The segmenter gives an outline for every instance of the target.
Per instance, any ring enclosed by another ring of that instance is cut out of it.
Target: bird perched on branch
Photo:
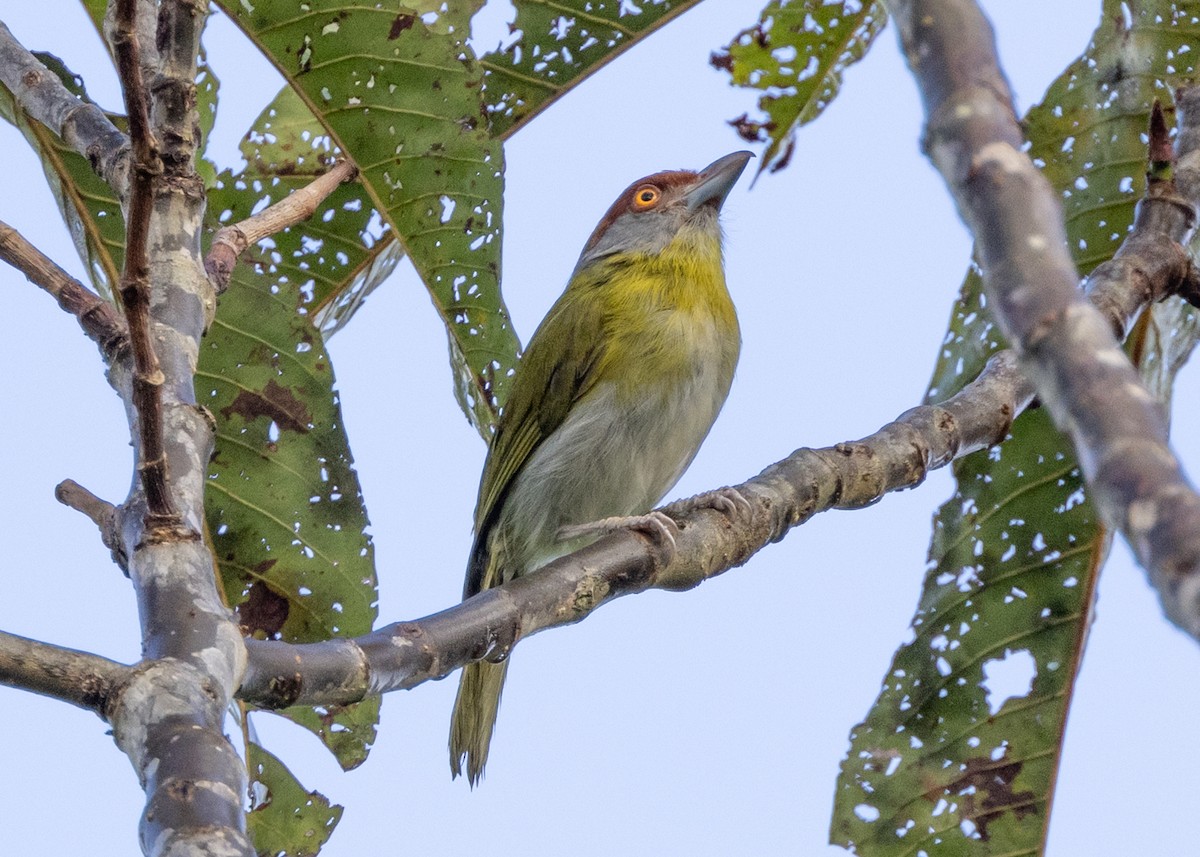
[[[481,480],[475,516],[475,538],[467,569],[464,598],[504,583],[578,549],[614,528],[631,527],[671,542],[673,523],[660,514],[647,514],[676,482],[691,462],[728,395],[740,349],[740,331],[724,277],[718,211],[752,155],[737,151],[698,171],[664,171],[635,182],[618,197],[589,238],[565,290],[528,343],[491,443]],[[463,669],[453,715],[449,745],[453,775],[465,772],[473,786],[484,770],[508,662],[474,662]],[[713,504],[728,508],[728,499]]]

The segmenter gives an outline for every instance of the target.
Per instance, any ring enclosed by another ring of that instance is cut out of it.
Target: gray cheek
[[[679,227],[678,217],[667,211],[656,211],[639,214],[626,213],[613,222],[593,247],[584,250],[575,268],[576,273],[596,260],[615,254],[633,251],[649,254],[659,254],[667,245]]]

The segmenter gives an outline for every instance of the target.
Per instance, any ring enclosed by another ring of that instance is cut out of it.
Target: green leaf
[[[913,626],[914,639],[897,651],[876,704],[855,731],[838,783],[830,840],[866,855],[1007,855],[1040,853],[1046,830],[1065,721],[1090,617],[1096,580],[1107,549],[1109,536],[1093,512],[1069,446],[1041,409],[1022,414],[1003,445],[956,462],[957,492],[936,516],[929,565]],[[1151,102],[1177,74],[1191,74],[1190,53],[1179,49],[1200,39],[1199,3],[1141,3],[1126,30],[1120,2],[1108,2],[1088,51],[1061,75],[1026,121],[1032,156],[1063,196],[1070,246],[1084,271],[1109,258],[1127,233],[1144,181],[1147,153],[1143,138]],[[930,400],[943,400],[975,376],[989,355],[1004,345],[989,315],[977,271],[970,272],[956,306],[930,389]],[[1172,378],[1197,339],[1194,313],[1172,300],[1145,316],[1130,347],[1152,389],[1166,401]],[[1005,667],[1016,667],[1019,681],[995,677]]]
[[[275,265],[279,272],[302,285],[309,297],[305,310],[326,336],[344,324],[369,293],[393,272],[403,254],[360,183],[344,183],[308,221],[293,228],[299,239],[291,254],[279,258]],[[336,156],[316,117],[293,89],[285,86],[256,120],[240,148],[248,166],[238,177],[227,171],[220,176],[220,185],[262,188],[254,200],[259,206],[279,201],[294,191],[307,186],[336,160]],[[221,198],[215,194],[209,208],[222,226],[236,220],[232,209],[216,207]],[[271,248],[270,239],[261,246]]]
[[[481,56],[480,63],[486,70],[484,95],[493,136],[507,137],[556,99],[638,41],[698,4],[700,0],[645,0],[636,4],[615,0],[514,0],[516,16],[512,26],[513,35],[499,49]]]
[[[376,734],[381,705],[381,696],[374,695],[352,705],[313,707],[297,706],[273,713],[279,714],[300,725],[317,735],[336,757],[344,770],[350,770],[360,765],[365,761]]]
[[[98,34],[103,32],[103,21],[109,0],[81,0],[81,4],[88,15]]]
[[[213,325],[202,344],[196,383],[198,399],[210,409],[217,423],[217,440],[206,498],[208,524],[226,592],[246,633],[300,643],[368,633],[376,617],[376,582],[367,516],[339,409],[333,373],[314,314],[342,294],[378,261],[380,240],[370,203],[361,185],[347,182],[333,192],[309,220],[250,247],[235,269]],[[328,140],[311,133],[315,121],[297,96],[287,88],[261,116],[242,147],[248,165],[241,174],[222,173],[209,196],[209,216],[222,223],[237,222],[311,181],[333,162]],[[361,763],[374,739],[378,700],[334,711],[287,712],[290,717],[314,729],[345,768]]]
[[[503,152],[499,142],[604,63],[695,4],[699,0],[651,0],[635,5],[612,0],[568,0],[550,5],[540,0],[516,0],[515,38],[477,63],[465,40],[472,14],[482,6],[481,0],[452,5],[418,2],[387,9],[364,7],[343,8],[330,0],[297,7],[283,0],[246,4],[226,0],[218,4],[256,41],[329,132],[334,147],[345,152],[359,167],[371,200],[395,232],[382,241],[399,240],[421,276],[448,331],[455,395],[485,439],[505,395],[520,350],[499,290]],[[320,315],[322,329],[330,333],[346,323],[370,288],[348,291]]]
[[[763,116],[753,120],[746,114],[730,122],[746,141],[768,143],[758,171],[783,169],[789,162],[798,128],[817,118],[838,93],[845,69],[862,59],[888,20],[883,2],[870,0],[771,0],[761,13],[758,23],[736,35],[723,53],[713,54],[712,65],[728,70],[734,85],[764,91],[757,104]]]
[[[482,99],[482,72],[464,41],[476,3],[458,4],[445,14],[420,7],[348,7],[332,0],[318,0],[299,7],[288,0],[266,0],[252,6],[225,2],[224,9],[265,51],[331,134],[333,144],[353,158],[372,203],[390,224],[425,283],[448,330],[458,395],[481,433],[488,435],[515,364],[518,346],[499,293],[503,158],[501,145],[489,137]]]
[[[110,300],[123,263],[124,241],[124,219],[116,196],[104,181],[95,174],[87,160],[62,143],[53,132],[21,111],[7,89],[0,84],[0,116],[18,128],[40,158],[46,178],[81,259],[96,290]],[[69,71],[61,61],[49,54],[42,54],[38,57],[55,72],[70,90],[83,97],[87,97],[81,79]],[[123,126],[123,118],[109,114],[109,118]]]
[[[333,805],[320,793],[306,790],[286,767],[277,758],[255,743],[248,743],[252,806],[247,816],[247,826],[257,854],[263,857],[310,857],[317,854],[328,839],[342,816],[342,806]]]

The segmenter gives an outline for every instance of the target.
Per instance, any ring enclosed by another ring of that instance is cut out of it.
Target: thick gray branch
[[[129,199],[141,201],[137,216],[130,205],[128,236],[142,247],[127,247],[126,260],[145,261],[123,279],[123,293],[142,301],[146,361],[134,369],[120,364],[112,366],[108,377],[124,401],[141,471],[163,462],[154,490],[168,491],[170,517],[146,503],[151,483],[135,473],[132,492],[122,507],[120,540],[138,601],[144,661],[110,699],[107,712],[117,744],[129,757],[148,796],[139,834],[146,855],[218,854],[251,856],[255,852],[247,837],[242,807],[247,788],[245,767],[223,733],[225,711],[244,670],[245,652],[241,636],[217,589],[213,555],[202,540],[204,487],[213,441],[212,420],[195,401],[193,383],[200,340],[216,302],[198,253],[205,200],[204,187],[193,171],[194,77],[203,9],[185,0],[164,0],[159,5],[157,57],[148,107],[138,46],[146,31],[143,0],[115,0],[111,31],[132,122],[140,127],[133,142],[138,151],[136,180],[145,185]],[[150,429],[144,376],[150,369],[161,422]]]
[[[17,103],[29,116],[45,125],[74,150],[88,159],[95,171],[121,196],[125,192],[129,157],[128,140],[107,118],[99,107],[82,101],[65,88],[60,80],[16,40],[6,26],[0,21],[0,81],[13,95]]]
[[[887,5],[897,24],[905,54],[921,90],[927,113],[925,148],[948,184],[962,216],[975,235],[991,310],[1015,348],[1044,405],[1073,443],[1094,502],[1108,524],[1121,529],[1158,590],[1169,618],[1200,638],[1200,501],[1167,444],[1167,422],[1156,400],[1143,387],[1110,328],[1078,290],[1078,278],[1067,249],[1061,209],[1054,191],[1022,150],[1023,142],[1007,85],[998,65],[990,27],[973,0],[891,0]]]
[[[264,708],[281,708],[293,704],[336,704],[356,701],[369,694],[409,688],[515,644],[517,640],[538,631],[579,621],[596,607],[619,596],[652,588],[684,590],[748,560],[753,554],[820,511],[866,507],[890,492],[918,485],[932,469],[1000,442],[1034,395],[1034,385],[1018,370],[1016,353],[1007,349],[994,355],[980,375],[956,395],[941,404],[915,407],[867,438],[819,450],[801,449],[738,488],[751,504],[750,520],[728,521],[713,511],[694,511],[686,501],[665,509],[684,524],[676,555],[665,567],[643,539],[628,533],[614,536],[517,581],[479,594],[460,605],[414,622],[396,623],[359,638],[306,645],[248,641],[249,665],[239,697]],[[1114,258],[1094,270],[1087,291],[1113,330],[1126,331],[1147,305],[1173,294],[1194,292],[1197,275],[1182,246],[1191,236],[1196,222],[1193,202],[1179,193],[1172,181],[1153,181],[1139,206],[1134,228]],[[1194,158],[1200,135],[1181,138],[1181,167]],[[1200,172],[1190,175],[1189,190],[1200,190]]]
[[[1012,354],[999,354],[971,387],[940,405],[915,407],[867,438],[822,449],[801,449],[737,488],[753,509],[748,519],[731,521],[711,509],[692,510],[676,517],[682,528],[673,559],[665,563],[646,537],[629,532],[617,533],[536,572],[480,594],[452,608],[418,621],[394,624],[360,638],[305,645],[247,641],[250,663],[238,697],[263,707],[351,702],[370,694],[408,688],[445,675],[471,661],[506,650],[518,640],[539,631],[580,621],[597,607],[620,596],[652,589],[685,590],[748,560],[754,554],[818,512],[834,508],[853,509],[873,504],[887,492],[920,484],[929,469],[1002,440],[1015,414],[1028,403],[1031,388],[1016,370]]]

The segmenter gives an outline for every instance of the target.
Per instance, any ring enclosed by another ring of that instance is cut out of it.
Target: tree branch
[[[122,277],[123,292],[143,304],[146,341],[154,347],[144,351],[131,317],[131,339],[142,357],[156,356],[158,365],[112,366],[108,379],[124,400],[138,461],[171,474],[160,486],[140,474],[123,506],[121,541],[138,601],[144,660],[112,696],[107,711],[115,742],[130,759],[148,797],[139,832],[146,855],[215,853],[253,857],[254,849],[246,834],[243,806],[247,788],[247,770],[223,731],[226,709],[244,668],[245,651],[240,632],[217,589],[217,573],[210,548],[201,540],[207,467],[215,436],[211,416],[195,402],[194,382],[200,339],[215,310],[215,296],[198,255],[205,199],[204,188],[193,167],[194,137],[184,130],[196,125],[194,84],[203,9],[181,0],[161,0],[157,30],[160,65],[154,77],[154,105],[147,111],[141,64],[137,61],[134,12],[147,7],[145,0],[117,0],[113,18],[114,48],[129,109],[137,164],[127,210],[126,276]],[[146,386],[155,387],[161,424],[155,433],[146,423]],[[163,130],[162,153],[168,163],[159,166],[148,124],[152,116]],[[169,492],[169,507],[151,495],[157,489]],[[167,507],[175,515],[173,526],[161,516]],[[148,197],[148,210],[139,214],[141,196]]]
[[[692,510],[686,500],[664,508],[683,525],[675,556],[665,567],[645,539],[630,533],[616,534],[523,578],[482,593],[450,609],[416,621],[396,623],[358,638],[303,645],[247,640],[249,664],[238,698],[263,708],[351,703],[371,694],[412,687],[446,675],[469,662],[506,651],[521,638],[541,630],[577,622],[600,605],[622,595],[653,589],[685,590],[748,560],[753,554],[823,510],[864,508],[890,492],[919,485],[930,470],[1003,441],[1014,419],[1032,401],[1035,386],[1019,371],[1017,353],[1007,349],[994,355],[977,378],[944,403],[914,407],[867,438],[822,449],[800,449],[736,489],[751,501],[750,521],[729,521],[713,510]],[[1094,269],[1087,292],[1113,330],[1127,331],[1145,307],[1168,296],[1195,290],[1197,274],[1183,246],[1194,232],[1196,197],[1181,196],[1174,182],[1161,176],[1150,183],[1138,209],[1134,227],[1113,259]],[[1180,180],[1189,177],[1191,193],[1200,193],[1200,170],[1185,174],[1183,164],[1200,163],[1200,134],[1180,135]],[[1151,174],[1159,155],[1152,152]]]
[[[129,343],[126,325],[112,306],[71,276],[37,249],[14,228],[0,220],[0,258],[24,274],[29,281],[40,287],[55,298],[61,308],[75,317],[81,328],[99,347],[107,364],[122,358],[128,353]]]
[[[60,80],[16,40],[6,26],[0,21],[0,81],[12,94],[17,103],[29,116],[45,125],[74,150],[88,159],[94,170],[119,194],[123,194],[127,185],[129,139],[113,125],[98,106],[82,101],[65,88]]]
[[[1176,294],[1194,305],[1200,305],[1200,278],[1186,246],[1196,227],[1200,187],[1193,187],[1190,194],[1182,194],[1172,175],[1172,149],[1159,101],[1154,102],[1151,119],[1150,160],[1146,193],[1138,205],[1132,230],[1112,258],[1095,269],[1085,283],[1085,295],[1109,321],[1114,337],[1124,340],[1138,314],[1138,308],[1162,299],[1169,294]],[[1194,159],[1200,136],[1181,137],[1180,160]]]
[[[252,244],[309,219],[325,199],[342,183],[354,179],[358,170],[349,160],[340,160],[328,171],[315,179],[308,185],[296,191],[257,214],[242,221],[221,228],[214,237],[205,261],[205,268],[218,293],[225,292],[238,257]]]
[[[102,717],[112,691],[131,674],[133,668],[93,654],[36,641],[0,631],[0,684],[29,691],[65,702],[91,711]]]
[[[249,663],[238,697],[261,707],[348,703],[370,694],[408,688],[445,675],[471,661],[506,652],[518,640],[539,631],[580,621],[596,608],[620,596],[655,588],[682,591],[749,560],[754,554],[821,511],[834,508],[853,509],[871,505],[888,492],[921,484],[928,470],[1002,440],[1015,414],[1028,403],[1032,390],[1016,370],[1012,353],[1002,352],[970,387],[940,405],[915,407],[867,438],[822,449],[801,449],[736,488],[752,507],[749,518],[732,522],[711,508],[676,515],[671,504],[663,509],[681,524],[674,557],[665,564],[646,536],[622,531],[505,585],[485,591],[452,608],[413,622],[396,623],[359,638],[303,645],[247,640]]]
[[[103,543],[110,551],[116,564],[128,575],[128,558],[121,540],[121,509],[97,496],[73,480],[67,479],[58,484],[55,490],[55,497],[60,503],[85,515],[95,524],[99,531]]]
[[[1061,209],[1052,188],[1022,151],[1023,142],[1010,94],[996,57],[990,26],[973,0],[890,0],[887,5],[897,24],[906,58],[921,90],[927,113],[925,149],[947,182],[963,218],[976,237],[990,307],[1057,425],[1071,438],[1093,500],[1106,523],[1120,528],[1159,592],[1169,619],[1200,638],[1200,501],[1167,444],[1167,421],[1155,399],[1143,386],[1103,318],[1083,299],[1067,248]]]
[[[160,5],[158,15],[157,40],[161,54],[160,71],[152,80],[151,86],[154,97],[154,126],[162,145],[162,155],[168,176],[193,176],[195,151],[200,143],[201,134],[196,112],[196,88],[197,55],[190,48],[199,44],[199,34],[206,16],[207,0],[173,0]]]
[[[112,42],[123,92],[133,153],[133,166],[127,202],[125,258],[120,281],[120,295],[128,325],[134,360],[133,391],[140,432],[138,469],[147,501],[149,530],[167,532],[180,528],[180,519],[169,492],[166,454],[164,448],[161,388],[164,378],[151,338],[149,317],[150,289],[147,244],[156,178],[164,172],[157,141],[151,132],[146,88],[143,80],[135,22],[137,0],[116,0]]]

